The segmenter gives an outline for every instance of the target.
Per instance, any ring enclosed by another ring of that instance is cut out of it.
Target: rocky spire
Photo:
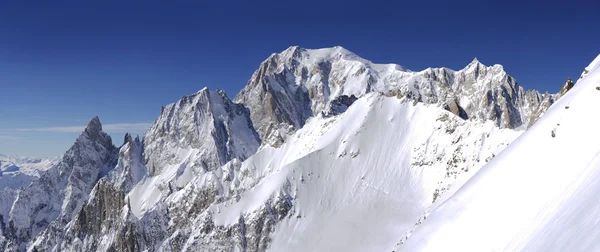
[[[100,136],[100,132],[102,131],[102,125],[98,116],[95,116],[87,125],[84,131],[85,134],[93,141],[97,140]]]
[[[131,143],[132,141],[132,137],[130,133],[126,133],[124,138],[124,142],[123,144]]]
[[[100,120],[98,116],[93,117],[86,127],[86,130],[96,131],[100,131],[102,130],[102,126]]]

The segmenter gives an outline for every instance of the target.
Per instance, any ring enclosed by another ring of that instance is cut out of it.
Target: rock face
[[[260,140],[249,118],[249,111],[242,106],[231,102],[223,91],[212,92],[207,89],[203,89],[197,93],[183,98],[176,103],[170,104],[161,110],[161,114],[146,134],[144,140],[144,161],[148,168],[150,177],[156,175],[169,165],[178,164],[187,159],[190,150],[197,150],[198,159],[192,161],[192,170],[194,174],[218,168],[234,158],[244,159],[254,154],[260,144]]]
[[[534,110],[529,121],[528,128],[532,126],[550,107],[559,97],[560,99],[560,94],[554,95],[552,95],[546,92],[542,97],[541,102],[540,102],[538,107]]]
[[[59,229],[71,220],[80,208],[86,201],[90,192],[100,177],[114,167],[116,163],[117,149],[112,144],[112,140],[106,133],[102,132],[102,127],[98,117],[94,117],[89,123],[83,132],[77,139],[72,147],[67,151],[58,165],[49,169],[37,180],[33,182],[26,188],[19,191],[8,216],[8,221],[1,233],[9,240],[4,246],[6,250],[12,250],[23,247],[37,235],[48,228]]]
[[[5,250],[54,251],[228,251],[303,250],[302,244],[311,244],[304,249],[340,251],[374,248],[391,249],[401,236],[407,237],[426,216],[433,205],[439,203],[459,178],[470,176],[503,149],[527,127],[533,124],[559,96],[523,90],[499,65],[485,66],[476,59],[463,69],[430,68],[416,73],[394,64],[374,64],[340,47],[313,50],[292,47],[264,61],[232,102],[223,91],[203,89],[161,109],[160,115],[141,140],[126,133],[122,147],[114,147],[109,136],[104,133],[98,117],[94,118],[59,163],[21,190],[0,191],[0,203],[9,202],[2,210],[0,244]],[[390,240],[392,247],[378,247],[382,238]]]
[[[565,95],[574,85],[573,81],[569,78],[568,78],[566,82],[561,89],[558,94],[559,97],[561,97]]]

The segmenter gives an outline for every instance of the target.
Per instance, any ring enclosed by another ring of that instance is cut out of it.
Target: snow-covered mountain
[[[392,96],[404,97],[427,104],[437,104],[447,108],[463,118],[481,121],[492,120],[499,127],[513,129],[528,125],[531,121],[537,119],[535,111],[546,105],[543,101],[545,97],[534,90],[525,91],[514,79],[506,73],[501,65],[486,66],[475,59],[463,69],[456,71],[446,68],[430,68],[416,73],[395,64],[375,64],[360,57],[341,47],[311,50],[294,46],[278,54],[274,54],[262,63],[243,90],[236,96],[235,101],[246,105],[252,112],[251,117],[261,137],[268,136],[283,124],[297,129],[302,127],[306,119],[319,113],[328,111],[332,101],[343,96],[361,97],[372,92],[377,92]]]
[[[555,95],[523,90],[499,65],[488,67],[475,60],[459,71],[439,67],[414,72],[394,64],[374,64],[340,47],[313,50],[292,47],[264,61],[232,102],[223,91],[203,89],[161,109],[160,115],[141,139],[127,134],[121,147],[114,147],[110,138],[103,132],[98,118],[94,118],[63,159],[22,190],[16,190],[13,198],[0,199],[11,204],[4,213],[0,244],[5,250],[54,251],[390,251],[403,242],[444,198],[448,190],[453,192],[510,144],[540,117],[563,93]]]
[[[4,214],[4,225],[2,225],[2,233],[4,237],[5,249],[10,250],[23,249],[40,233],[52,233],[62,232],[62,227],[73,218],[75,214],[87,200],[89,193],[100,177],[102,177],[115,166],[117,150],[112,144],[110,136],[103,132],[98,117],[92,119],[83,132],[77,139],[74,144],[63,156],[61,161],[56,165],[45,171],[39,178],[18,192],[8,214]]]
[[[600,107],[600,54],[586,69],[583,75],[570,91],[547,111],[545,115],[534,126],[479,172],[464,186],[431,214],[415,234],[401,250],[410,251],[600,251],[600,241],[597,224],[600,219],[598,194],[600,190],[598,179],[600,175],[600,130],[600,119],[595,116],[595,110]]]
[[[13,203],[17,197],[17,193],[20,188],[26,187],[34,181],[40,178],[43,173],[54,166],[58,163],[58,159],[52,158],[44,158],[22,157],[4,155],[0,154],[0,221],[5,225],[8,221],[9,214]],[[4,240],[2,237],[0,240]]]
[[[22,157],[4,155],[0,154],[0,190],[6,188],[16,189],[22,186],[26,186],[34,180],[40,177],[41,173],[47,170],[53,166],[58,162],[58,158],[44,158]]]

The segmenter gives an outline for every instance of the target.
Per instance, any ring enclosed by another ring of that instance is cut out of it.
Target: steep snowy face
[[[600,103],[600,54],[586,69],[586,75],[565,95],[553,105],[539,121],[491,162],[483,168],[457,192],[443,204],[434,210],[404,246],[400,247],[401,251],[600,251],[600,243],[597,222],[600,218],[598,194],[600,190],[598,179],[600,175],[600,119],[596,116]]]
[[[117,150],[112,144],[110,136],[103,132],[99,119],[95,116],[90,122],[71,148],[64,155],[60,163],[44,172],[39,179],[34,181],[27,187],[19,191],[8,216],[8,222],[4,223],[2,233],[6,240],[3,246],[7,250],[12,250],[24,245],[49,225],[59,228],[70,220],[76,212],[87,199],[89,193],[96,183],[100,176],[107,173],[116,163]]]
[[[185,172],[189,174],[196,174],[215,169],[223,165],[233,158],[245,159],[254,154],[260,145],[260,139],[254,128],[250,119],[248,110],[242,106],[231,102],[223,91],[212,92],[205,88],[193,95],[185,96],[180,100],[161,109],[161,113],[144,137],[144,161],[151,177],[161,173],[165,168],[172,165],[186,163],[179,167],[178,176]],[[194,151],[194,157],[189,156]]]
[[[121,146],[119,165],[95,185],[86,204],[66,226],[63,233],[47,231],[32,244],[39,249],[110,251],[114,250],[185,251],[277,251],[281,250],[294,251],[328,250],[362,251],[366,249],[389,250],[426,215],[430,206],[459,178],[472,174],[497,154],[521,132],[508,129],[499,129],[491,122],[484,124],[464,120],[434,105],[413,104],[409,98],[388,97],[374,93],[355,100],[343,113],[310,118],[304,127],[293,134],[278,148],[267,146],[244,161],[233,159],[221,167],[191,176],[189,183],[177,184],[178,179],[170,174],[186,163],[167,166],[160,175],[142,178],[129,192],[121,190],[110,182],[111,174],[117,174],[128,153],[128,144]]]
[[[9,156],[0,154],[0,190],[7,188],[17,189],[22,186],[26,187],[30,183],[34,180],[40,177],[42,173],[58,163],[58,158],[43,158],[21,157]]]
[[[108,174],[108,180],[116,187],[120,190],[126,192],[132,189],[132,187],[144,178],[147,173],[147,169],[144,164],[142,156],[143,147],[138,136],[134,140],[128,132],[125,136],[124,144],[120,147],[117,166]]]
[[[528,125],[532,119],[534,111],[538,109],[544,97],[536,91],[526,91],[499,65],[485,66],[476,59],[459,72],[445,68],[431,68],[418,72],[414,72],[394,64],[376,64],[363,59],[341,47],[337,47],[313,50],[291,47],[281,53],[271,55],[252,76],[247,85],[236,97],[235,101],[245,105],[251,110],[251,118],[261,137],[267,138],[279,129],[292,127],[297,129],[303,126],[306,119],[327,109],[332,101],[341,96],[353,96],[360,97],[371,92],[378,92],[408,98],[428,104],[437,104],[466,119],[470,118],[481,121],[492,120],[498,126],[504,128],[515,128]]]
[[[436,199],[447,190],[457,177],[466,176],[476,171],[521,133],[508,129],[499,129],[490,122],[486,124],[466,121],[433,105],[413,104],[408,98],[388,97],[374,93],[358,99],[342,114],[331,116],[319,116],[309,119],[305,126],[293,134],[278,148],[267,146],[244,162],[234,160],[219,169],[197,176],[183,188],[170,195],[164,200],[171,218],[167,230],[173,230],[157,251],[196,251],[200,250],[223,251],[360,251],[370,250],[379,251],[391,250],[402,236],[410,231]]]

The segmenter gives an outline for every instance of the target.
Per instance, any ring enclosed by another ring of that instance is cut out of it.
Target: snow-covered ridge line
[[[414,72],[395,64],[374,64],[341,47],[317,49],[305,49],[294,45],[280,53],[272,55],[262,63],[244,88],[233,100],[250,108],[252,121],[262,139],[282,138],[273,136],[274,132],[279,135],[281,130],[287,131],[291,127],[292,131],[301,128],[307,119],[320,113],[329,113],[333,102],[344,97],[360,97],[373,92],[382,93],[389,96],[407,97],[417,102],[438,105],[466,119],[480,121],[492,121],[501,128],[528,128],[554,101],[555,95],[547,94],[543,95],[534,90],[526,90],[517,84],[516,80],[506,73],[501,65],[485,66],[476,59],[460,70],[453,70],[446,68],[428,68],[422,71]]]

